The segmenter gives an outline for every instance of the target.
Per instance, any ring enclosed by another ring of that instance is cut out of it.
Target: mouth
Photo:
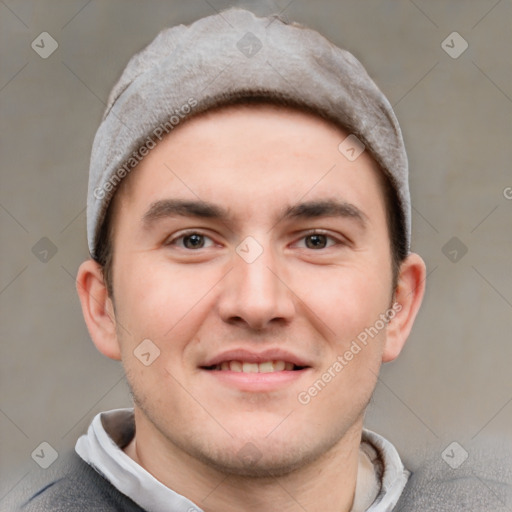
[[[267,392],[288,389],[289,385],[304,377],[313,368],[305,360],[287,351],[281,350],[268,350],[258,353],[241,349],[227,351],[208,360],[203,364],[199,366],[205,376],[210,376],[215,380],[210,382],[217,382],[224,386],[246,392]]]
[[[297,365],[291,362],[282,360],[272,360],[260,362],[252,362],[237,360],[231,360],[227,361],[222,361],[221,363],[213,365],[201,367],[202,369],[212,371],[229,371],[239,373],[273,373],[287,371],[298,371],[303,370],[308,367],[306,366]]]

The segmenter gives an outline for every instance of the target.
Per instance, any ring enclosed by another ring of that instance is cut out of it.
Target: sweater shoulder
[[[50,473],[30,479],[20,492],[10,512],[82,512],[86,511],[105,512],[145,512],[136,503],[116,489],[113,485],[92,467],[81,459],[75,452],[66,455]]]
[[[504,512],[512,510],[512,450],[505,444],[496,445],[491,442],[484,446],[469,448],[466,453],[462,452],[463,448],[459,446],[447,452],[441,448],[423,459],[413,470],[409,480],[394,511],[405,512],[421,510],[423,512],[452,512],[456,511],[473,512]]]

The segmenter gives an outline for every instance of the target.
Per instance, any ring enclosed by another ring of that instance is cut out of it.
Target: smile
[[[223,361],[222,363],[203,368],[203,369],[215,371],[229,371],[241,373],[272,373],[286,371],[295,371],[303,369],[304,367],[296,365],[293,363],[282,360],[266,361],[258,363],[256,362],[248,362],[236,360],[232,360],[230,361]]]

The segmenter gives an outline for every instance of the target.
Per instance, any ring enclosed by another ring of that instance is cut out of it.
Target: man
[[[420,501],[396,449],[380,435],[362,428],[365,410],[374,390],[381,364],[396,359],[407,340],[424,293],[425,265],[418,255],[410,252],[410,212],[406,155],[397,121],[388,102],[355,58],[311,30],[274,18],[259,18],[244,10],[234,9],[165,31],[130,62],[112,92],[92,151],[88,204],[88,236],[91,259],[81,265],[76,281],[85,319],[96,348],[107,357],[122,361],[134,400],[134,409],[99,414],[76,446],[76,453],[52,480],[25,500],[22,510],[235,511],[368,511],[413,510]]]

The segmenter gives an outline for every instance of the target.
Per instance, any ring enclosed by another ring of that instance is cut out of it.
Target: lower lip
[[[249,373],[229,371],[209,370],[202,370],[207,374],[218,380],[222,383],[231,387],[236,387],[243,391],[256,392],[267,392],[281,388],[302,378],[308,372],[309,367],[301,370],[272,372],[266,373]]]

